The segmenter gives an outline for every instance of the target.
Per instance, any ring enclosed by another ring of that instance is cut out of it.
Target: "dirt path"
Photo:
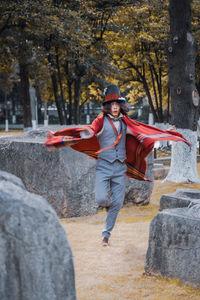
[[[68,239],[72,248],[74,258],[77,296],[78,300],[124,300],[129,299],[134,300],[149,299],[156,300],[187,299],[200,300],[200,289],[190,286],[183,285],[177,280],[168,280],[160,277],[148,276],[144,275],[144,265],[147,247],[148,247],[149,225],[151,220],[158,211],[158,205],[161,194],[174,192],[178,187],[195,188],[200,188],[199,184],[190,185],[186,184],[161,183],[161,181],[156,181],[155,184],[150,205],[143,207],[126,207],[121,210],[115,227],[112,234],[110,247],[101,247],[101,233],[106,215],[104,211],[92,216],[75,218],[64,220],[60,220],[67,233]]]

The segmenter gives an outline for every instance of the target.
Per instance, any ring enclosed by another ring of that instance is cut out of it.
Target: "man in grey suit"
[[[116,221],[119,211],[123,204],[125,192],[126,180],[126,166],[125,162],[126,156],[126,150],[125,146],[126,138],[126,124],[121,119],[128,110],[128,106],[125,99],[120,96],[120,92],[117,86],[113,85],[109,85],[105,91],[105,96],[103,104],[102,111],[104,114],[103,128],[97,135],[100,147],[105,150],[99,153],[96,168],[96,177],[95,194],[96,200],[100,207],[105,207],[107,211],[107,215],[105,223],[105,227],[102,233],[103,238],[102,243],[103,246],[109,246],[109,238]],[[117,137],[121,136],[116,145],[109,147],[115,143]]]
[[[102,107],[102,113],[94,120],[90,126],[84,126],[80,128],[68,128],[49,134],[45,146],[55,149],[66,146],[70,146],[75,150],[82,152],[92,157],[97,158],[96,173],[96,200],[99,206],[107,208],[107,215],[105,223],[105,227],[102,233],[103,238],[102,242],[103,246],[108,246],[111,233],[116,221],[119,211],[123,204],[125,192],[125,186],[126,176],[140,180],[145,180],[150,181],[145,177],[146,167],[146,163],[145,159],[152,150],[155,142],[161,140],[183,141],[190,146],[192,145],[179,133],[173,131],[173,126],[166,131],[161,130],[133,120],[127,114],[129,109],[125,98],[121,97],[119,89],[116,85],[109,85],[105,91],[105,96]]]

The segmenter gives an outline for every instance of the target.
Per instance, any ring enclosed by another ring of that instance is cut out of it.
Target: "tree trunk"
[[[14,97],[12,100],[12,124],[16,124],[16,116],[15,105],[15,101],[16,101]]]
[[[28,67],[26,63],[21,62],[19,63],[20,73],[19,71],[20,77],[21,87],[21,91],[23,106],[23,118],[24,128],[25,130],[32,127],[31,108],[30,100],[29,87],[29,86]]]
[[[74,84],[74,120],[75,124],[79,124],[80,122],[80,110],[79,106],[80,98],[80,91],[81,81],[80,77],[77,77]]]
[[[72,84],[70,80],[67,81],[68,87],[68,94],[69,98],[68,113],[69,113],[68,124],[72,124]]]
[[[168,85],[168,89],[167,104],[167,123],[171,122],[170,121],[170,92],[169,83]]]
[[[153,88],[155,101],[156,103],[156,107],[158,118],[158,120],[156,121],[161,122],[162,120],[162,116],[160,116],[160,110],[158,102],[157,93],[155,85],[155,82],[153,72],[152,67],[150,64],[149,66],[151,77]]]
[[[163,122],[163,110],[162,99],[163,101],[162,94],[162,68],[160,65],[159,70],[159,79],[157,81],[158,90],[159,96],[160,108],[161,122]],[[159,63],[162,64],[162,61]]]
[[[142,79],[143,86],[145,90],[148,100],[151,110],[152,113],[154,118],[154,122],[158,122],[158,116],[154,107],[153,102],[150,91],[149,90],[148,85],[146,81],[146,79]]]
[[[68,118],[68,122],[66,123],[71,124],[72,124],[72,83],[73,83],[70,72],[69,67],[69,63],[66,59],[65,66],[65,71],[67,79],[68,93],[69,100],[68,109],[68,113],[69,117]]]
[[[66,123],[67,125],[67,116],[65,107],[65,103],[63,91],[62,81],[60,69],[59,57],[58,53],[58,49],[57,47],[55,48],[56,52],[56,65],[58,73],[58,81],[60,88],[61,99],[61,103],[64,115],[63,120],[65,125]]]
[[[155,67],[153,68],[156,80],[157,88],[158,92],[159,104],[159,114],[160,122],[163,122],[163,109],[162,100],[163,102],[162,93],[162,59],[159,54],[159,51],[155,49],[155,53],[157,65],[159,66],[158,69],[158,73],[155,68]]]
[[[200,71],[199,73],[200,67],[200,56],[199,53],[196,57],[196,83],[198,92],[200,93]]]
[[[56,78],[56,74],[53,72],[51,75],[52,83],[53,87],[54,95],[55,100],[58,113],[60,125],[63,125],[64,123],[64,119],[62,111],[62,106],[59,99],[58,90],[57,82]]]
[[[55,71],[50,70],[52,83],[54,94],[54,96],[55,100],[58,113],[58,114],[60,125],[63,125],[64,123],[64,118],[62,109],[62,105],[61,105],[58,93],[58,88],[56,75]],[[48,60],[51,66],[53,67],[54,65],[54,63],[51,55],[49,53],[48,58]]]
[[[199,98],[198,93],[195,87],[195,44],[191,32],[191,11],[190,6],[191,0],[170,0],[170,39],[168,45],[168,68],[172,113],[172,124],[176,125],[178,131],[187,139],[192,143],[192,147],[190,148],[182,143],[173,143],[172,150],[172,156],[171,167],[168,175],[165,181],[182,182],[198,182],[196,155],[197,133],[197,114],[199,102]]]
[[[48,126],[48,104],[46,101],[44,104],[44,126]]]
[[[29,88],[30,100],[31,104],[31,108],[32,124],[32,128],[35,129],[37,128],[37,100],[35,87],[33,86],[31,82],[30,81]]]

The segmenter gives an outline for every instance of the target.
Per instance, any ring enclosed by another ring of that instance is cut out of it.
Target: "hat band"
[[[118,100],[121,96],[117,94],[110,94],[106,96],[104,102],[112,100]]]

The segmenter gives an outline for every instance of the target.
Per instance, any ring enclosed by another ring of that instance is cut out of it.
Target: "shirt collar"
[[[123,115],[121,112],[120,115],[116,118],[115,118],[110,114],[107,115],[114,121],[119,121],[123,116]]]

